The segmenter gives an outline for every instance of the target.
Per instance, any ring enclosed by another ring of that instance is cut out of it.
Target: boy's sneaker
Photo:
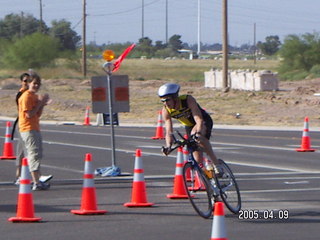
[[[32,189],[34,191],[44,190],[48,190],[50,188],[50,184],[46,184],[46,183],[39,182],[38,184],[34,183]]]
[[[53,178],[53,175],[49,175],[45,176],[40,176],[39,181],[43,183],[45,183],[49,181]]]

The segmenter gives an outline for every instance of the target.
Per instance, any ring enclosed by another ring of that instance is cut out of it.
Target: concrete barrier
[[[228,86],[232,89],[246,90],[253,91],[267,91],[278,90],[278,86],[279,82],[277,74],[267,70],[258,71],[244,70],[238,70],[236,71],[229,71],[228,76]],[[222,71],[218,70],[212,70],[204,73],[205,81],[205,87],[220,89],[223,89]]]

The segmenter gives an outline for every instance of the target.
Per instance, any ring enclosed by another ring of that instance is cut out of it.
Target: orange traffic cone
[[[184,185],[183,178],[183,170],[184,162],[182,150],[182,147],[179,147],[178,150],[177,155],[176,166],[174,182],[174,186],[173,193],[171,194],[167,194],[167,198],[174,199],[184,199],[188,198],[188,196]]]
[[[91,215],[104,214],[108,211],[102,210],[97,210],[96,195],[96,189],[94,185],[94,173],[93,169],[91,165],[92,159],[92,155],[88,153],[87,152],[85,159],[85,163],[83,181],[82,197],[81,202],[81,206],[80,210],[71,210],[71,214],[72,213],[80,215]]]
[[[11,122],[7,122],[6,125],[6,129],[5,140],[3,148],[3,155],[1,156],[0,157],[1,160],[9,159],[10,160],[16,159],[16,156],[14,156],[13,144],[11,140]]]
[[[7,220],[15,223],[16,222],[37,222],[41,220],[40,216],[39,218],[34,216],[34,211],[33,198],[31,192],[31,182],[27,158],[23,158],[22,160],[21,173],[21,177],[19,187],[18,203],[17,208],[17,213],[16,217],[12,217]]]
[[[303,136],[302,134],[301,148],[295,150],[298,152],[314,152],[315,150],[316,149],[311,149],[311,141],[309,135],[309,121],[308,117],[305,117],[304,125]]]
[[[154,137],[151,138],[153,139],[165,139],[164,134],[163,124],[162,115],[162,110],[159,111],[159,112],[157,124],[156,131],[156,133]]]
[[[84,122],[83,125],[89,126],[90,124],[91,126],[90,121],[89,113],[90,107],[87,107],[86,109]]]
[[[131,202],[128,202],[124,204],[124,206],[129,207],[149,207],[155,204],[147,202],[146,185],[145,186],[144,174],[143,163],[141,157],[141,150],[137,148],[136,153],[135,163],[134,170],[134,177],[133,182],[132,193]]]
[[[221,202],[216,202],[214,206],[214,211],[213,222],[212,227],[211,240],[227,240],[226,233],[224,215],[224,204]]]

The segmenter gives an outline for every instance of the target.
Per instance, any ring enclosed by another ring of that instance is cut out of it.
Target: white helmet
[[[160,97],[163,97],[169,95],[175,95],[177,96],[179,92],[180,88],[181,87],[177,84],[172,83],[168,83],[163,85],[159,88],[158,92],[158,96]]]

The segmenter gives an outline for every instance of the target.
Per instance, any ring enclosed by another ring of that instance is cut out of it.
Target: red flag
[[[121,63],[124,59],[135,46],[135,44],[133,44],[126,49],[125,50],[117,59],[114,63],[114,67],[112,71],[113,72],[117,71],[120,67]]]

